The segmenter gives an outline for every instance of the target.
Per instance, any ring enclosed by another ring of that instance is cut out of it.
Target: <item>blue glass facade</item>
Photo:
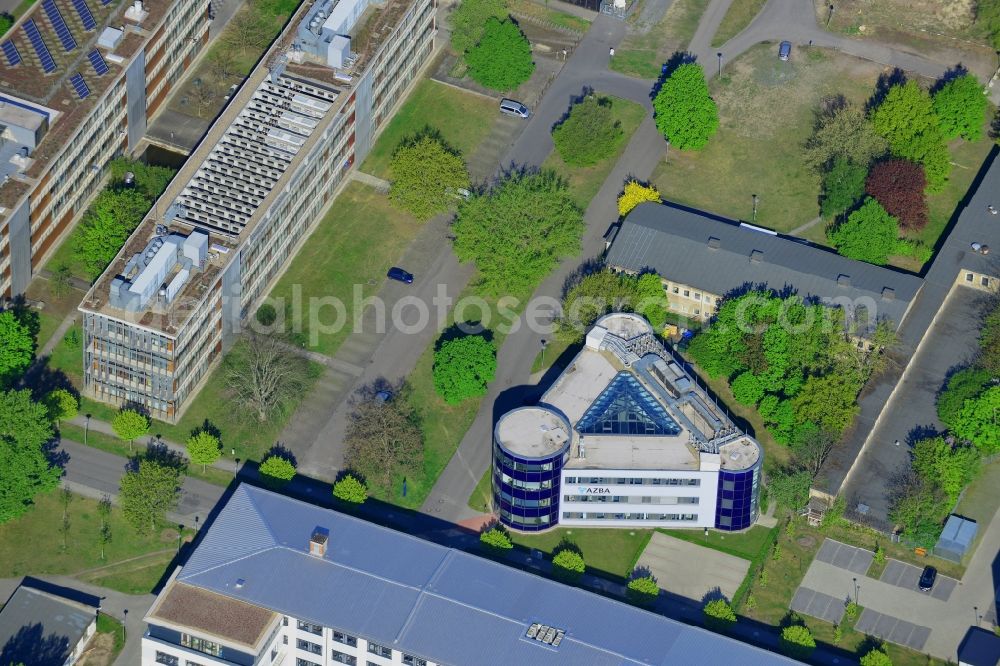
[[[524,458],[511,453],[494,441],[493,454],[493,495],[495,508],[503,525],[522,531],[541,531],[555,526],[558,520],[559,509],[560,473],[568,454],[564,449],[551,456],[543,458]]]
[[[715,528],[726,531],[736,531],[750,528],[756,519],[758,512],[760,466],[759,462],[747,470],[733,471],[723,470],[719,472],[719,479]]]

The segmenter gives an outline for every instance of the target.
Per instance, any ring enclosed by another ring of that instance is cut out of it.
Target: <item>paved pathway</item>
[[[79,312],[74,310],[65,317],[42,348],[37,355],[40,358],[49,356],[52,352],[57,344],[62,341],[67,332],[77,320],[79,316]]]
[[[115,666],[135,666],[141,662],[141,639],[145,629],[142,619],[148,611],[155,599],[154,594],[136,595],[128,595],[111,589],[82,582],[68,576],[44,574],[30,577],[51,585],[68,588],[100,599],[100,611],[120,621],[126,619],[126,644],[115,662]],[[24,578],[0,578],[0,600],[6,601],[21,584]]]

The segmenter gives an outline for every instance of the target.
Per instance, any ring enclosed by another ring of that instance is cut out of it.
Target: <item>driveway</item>
[[[721,596],[731,600],[749,571],[750,561],[669,536],[660,532],[655,532],[638,560],[637,567],[647,567],[656,578],[660,587],[673,594],[700,602]]]

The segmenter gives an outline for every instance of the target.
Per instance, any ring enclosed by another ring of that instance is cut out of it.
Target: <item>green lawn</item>
[[[427,79],[417,84],[408,98],[391,119],[361,167],[361,171],[381,177],[387,177],[390,157],[401,140],[429,125],[440,132],[447,142],[468,158],[487,135],[498,117],[497,101]]]
[[[73,276],[89,282],[92,278],[79,258],[75,251],[77,240],[82,233],[82,226],[78,223],[64,238],[62,242],[57,246],[43,268],[54,271],[61,266],[67,266]]]
[[[468,506],[475,511],[484,512],[489,512],[492,499],[492,488],[491,469],[487,469],[478,483],[468,501]]]
[[[77,389],[82,388],[83,377],[82,372],[83,359],[82,344],[82,325],[74,324],[67,331],[59,342],[54,347],[48,359],[47,365],[49,369],[61,371]]]
[[[96,631],[99,633],[114,635],[113,644],[113,657],[117,655],[125,645],[125,637],[122,623],[111,616],[102,612],[98,613]]]
[[[557,26],[583,33],[589,30],[591,22],[581,17],[551,8],[546,5],[530,0],[510,0],[507,7],[513,15],[525,15],[551,23]]]
[[[291,263],[270,294],[271,302],[277,310],[286,311],[286,328],[300,344],[313,351],[332,356],[353,330],[355,290],[361,290],[358,300],[375,295],[385,282],[386,271],[398,262],[412,240],[420,231],[422,224],[410,215],[393,207],[387,197],[371,187],[356,181],[349,183]],[[337,298],[346,308],[346,323],[338,327],[333,325],[338,317],[333,307],[309,308],[310,298]],[[296,318],[293,307],[295,290],[301,290],[301,316]],[[314,317],[318,325],[311,325]]]
[[[99,540],[100,520],[96,501],[74,495],[69,507],[70,526],[64,550],[61,529],[63,508],[58,491],[37,496],[35,504],[24,516],[0,525],[0,577],[17,577],[36,574],[74,574],[158,551],[168,551],[171,557],[176,548],[176,526],[151,535],[140,535],[126,522],[117,508],[113,508],[110,518],[112,540],[106,547],[106,559],[101,561]],[[162,575],[164,562],[161,558],[158,571],[147,572],[147,579],[154,582]],[[117,581],[111,580],[108,586],[127,592],[134,588],[124,589],[116,587]]]
[[[659,529],[658,531],[678,539],[722,552],[754,562],[758,560],[766,553],[771,541],[771,528],[756,525],[746,532],[728,533],[716,530],[709,530],[707,537],[703,531],[689,529],[685,530]]]
[[[110,588],[129,594],[140,595],[150,593],[162,578],[167,570],[176,553],[172,550],[133,562],[127,562],[111,568],[90,574],[85,574],[80,577],[84,581],[97,585]]]
[[[685,50],[694,34],[701,16],[708,4],[708,0],[675,0],[670,6],[660,23],[644,34],[630,34],[615,51],[615,55],[610,64],[611,69],[630,76],[645,79],[655,79],[660,76],[662,64],[667,61],[673,52]]]
[[[537,549],[548,555],[565,539],[577,545],[581,549],[589,573],[605,573],[608,577],[626,578],[632,571],[652,534],[652,530],[634,529],[559,527],[541,534],[528,534],[510,533],[514,543],[525,548]]]
[[[712,47],[719,47],[747,27],[764,6],[766,0],[734,0],[727,11],[711,42]]]
[[[552,168],[564,176],[567,180],[575,202],[585,211],[624,151],[634,132],[645,117],[646,111],[642,105],[631,101],[608,96],[612,103],[612,110],[615,120],[621,123],[624,133],[621,143],[614,153],[597,164],[587,167],[569,167],[562,159],[557,150],[553,150],[543,164],[543,168]]]
[[[984,467],[977,478],[966,488],[954,513],[975,520],[979,525],[978,537],[981,538],[984,532],[1000,506],[1000,462],[995,462]],[[965,557],[965,564],[975,551],[974,547]]]

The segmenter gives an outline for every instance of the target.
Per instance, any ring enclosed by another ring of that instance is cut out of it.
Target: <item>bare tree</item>
[[[397,394],[387,399],[379,395],[360,401],[350,416],[345,439],[347,450],[346,458],[349,465],[363,473],[371,480],[377,480],[387,491],[390,487],[393,475],[399,468],[416,462],[419,467],[423,451],[423,435],[411,405],[404,395]]]
[[[209,66],[212,76],[220,83],[227,83],[236,71],[236,58],[232,50],[228,48],[218,48],[212,54],[209,60]]]
[[[202,78],[198,78],[193,81],[193,87],[191,93],[198,117],[202,117],[202,112],[209,107],[218,96],[217,86],[206,83]]]
[[[245,55],[249,49],[258,49],[267,45],[274,31],[265,16],[249,7],[237,13],[231,20],[224,34],[225,45],[234,50],[238,49],[241,55]]]
[[[239,406],[255,416],[259,422],[265,422],[275,409],[301,389],[308,368],[306,361],[292,351],[292,347],[276,336],[266,336],[249,334],[235,346],[226,358],[225,367],[226,382]]]

